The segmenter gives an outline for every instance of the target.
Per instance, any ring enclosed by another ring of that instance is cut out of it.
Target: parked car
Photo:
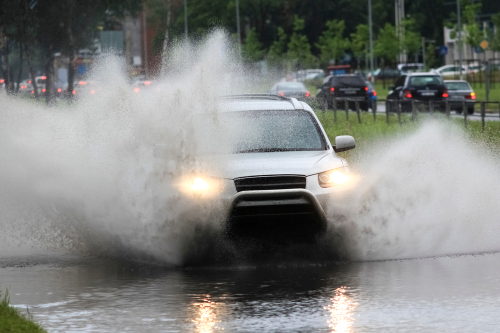
[[[348,100],[348,107],[353,110],[355,106],[355,101],[359,101],[359,106],[361,110],[368,110],[368,87],[363,77],[359,75],[349,74],[345,75],[334,75],[326,77],[321,86],[319,92],[316,97],[319,102],[328,108],[333,108],[334,101],[336,102],[338,108],[345,108],[345,100]]]
[[[276,95],[287,97],[292,97],[303,100],[310,97],[310,93],[302,82],[280,82],[275,84],[272,88],[270,92],[271,94]]]
[[[407,63],[405,64],[398,64],[398,70],[399,70],[401,74],[406,74],[419,72],[423,72],[424,70],[424,64],[420,63]]]
[[[458,113],[462,113],[463,109],[463,103],[465,100],[468,114],[474,114],[474,104],[476,96],[472,88],[468,82],[464,80],[445,80],[444,82],[448,90],[449,98],[450,109],[454,110]]]
[[[399,103],[400,103],[402,112],[411,112],[411,102],[413,101],[426,102],[431,101],[435,109],[440,109],[444,110],[445,106],[445,102],[448,98],[448,91],[441,76],[435,73],[429,72],[427,73],[414,73],[400,76],[396,81],[395,86],[389,88],[390,90],[387,97],[386,106],[387,111],[392,112],[396,111]]]
[[[211,114],[201,114],[196,117],[193,126],[203,128],[206,137],[214,135],[210,140],[203,140],[199,148],[203,155],[198,158],[204,174],[186,175],[185,181],[178,181],[183,193],[198,202],[204,198],[222,202],[223,210],[222,217],[226,224],[224,234],[233,237],[258,237],[284,239],[290,236],[306,242],[313,241],[327,229],[325,211],[329,205],[340,200],[352,181],[348,163],[336,153],[355,148],[355,140],[350,136],[337,136],[333,146],[309,104],[296,99],[273,95],[241,95],[225,97],[221,105],[221,111],[216,118]],[[228,136],[231,142],[227,145]]]
[[[457,78],[460,74],[460,66],[452,65],[446,65],[433,70],[437,73],[444,77],[453,77],[457,76]],[[462,74],[465,75],[470,72],[469,71],[466,66],[462,65]]]
[[[401,74],[401,72],[399,69],[387,68],[382,68],[384,69],[378,68],[380,69],[375,70],[373,74],[376,80],[381,79],[394,79],[398,78]],[[368,73],[367,76],[367,80],[371,81],[372,73]]]
[[[368,107],[372,109],[373,109],[373,105],[375,101],[376,103],[377,98],[377,94],[371,82],[367,81],[365,83],[368,88]]]

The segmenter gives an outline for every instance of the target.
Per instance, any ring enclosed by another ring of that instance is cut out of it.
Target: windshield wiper
[[[262,152],[274,152],[293,151],[298,150],[300,149],[296,149],[278,148],[255,148],[257,149],[240,150],[236,152],[239,153],[245,153]]]

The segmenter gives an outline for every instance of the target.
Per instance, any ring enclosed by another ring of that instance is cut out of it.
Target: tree
[[[270,47],[267,56],[267,60],[271,65],[278,66],[283,65],[283,62],[286,50],[288,37],[282,27],[277,27],[277,39]]]
[[[294,20],[294,26],[293,33],[288,44],[288,57],[295,65],[298,68],[303,67],[301,68],[311,67],[315,65],[316,60],[311,52],[311,46],[309,43],[307,36],[301,33],[304,28],[304,19],[300,19],[296,14]]]
[[[436,57],[436,48],[434,44],[435,43],[430,43],[426,48],[425,53],[426,51],[426,70],[429,70],[435,67],[437,58]]]
[[[492,51],[496,52],[500,51],[500,12],[491,16],[493,17],[491,19],[496,31],[489,31],[489,46]]]
[[[336,20],[326,21],[327,28],[319,38],[319,41],[316,45],[320,51],[320,59],[323,64],[329,64],[332,60],[335,62],[341,59],[345,52],[349,48],[350,44],[348,39],[344,37],[345,23],[343,20],[339,21]]]
[[[399,40],[398,40],[395,29],[390,23],[386,23],[384,27],[379,31],[378,38],[375,43],[374,50],[375,55],[382,58],[385,64],[390,64],[395,63],[400,52]]]
[[[483,32],[480,28],[476,21],[476,17],[478,12],[481,8],[481,2],[476,4],[469,4],[465,6],[463,13],[465,24],[465,43],[471,46],[471,48],[478,46],[485,37]]]
[[[263,59],[264,53],[263,47],[257,36],[255,28],[253,28],[248,31],[245,41],[242,45],[242,51],[243,57],[247,60],[251,62],[255,62],[259,61]]]
[[[407,20],[403,20],[404,32],[402,49],[407,52],[407,56],[414,55],[416,59],[421,48],[422,38],[421,34],[415,30],[415,19],[408,19]]]
[[[356,28],[356,32],[351,34],[351,49],[354,55],[358,60],[358,66],[362,57],[364,57],[367,62],[369,57],[368,51],[369,45],[369,30],[368,25],[364,24],[359,24]]]

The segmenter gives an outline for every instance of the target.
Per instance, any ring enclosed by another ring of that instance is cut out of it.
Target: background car
[[[444,82],[448,90],[449,98],[450,109],[454,110],[458,113],[462,113],[463,109],[463,101],[466,101],[466,106],[468,114],[474,114],[474,103],[476,96],[472,88],[468,82],[464,80],[445,80]]]
[[[401,103],[402,112],[411,112],[411,101],[425,102],[432,101],[435,109],[440,109],[444,110],[445,102],[448,98],[448,91],[441,76],[432,72],[430,73],[414,73],[400,76],[396,81],[395,86],[390,88],[386,103],[386,110],[389,112],[396,112],[398,103]],[[427,108],[428,103],[426,103]]]
[[[371,82],[367,81],[365,83],[368,88],[368,92],[367,90],[368,96],[368,107],[373,109],[373,102],[377,100],[377,95],[376,91],[373,86]]]
[[[287,97],[292,97],[303,100],[310,97],[310,93],[302,82],[280,82],[275,84],[272,88],[270,92],[271,94],[276,95]]]
[[[337,108],[345,108],[345,100],[349,99],[348,106],[351,110],[355,108],[355,101],[359,101],[359,106],[361,110],[368,110],[368,87],[363,77],[359,75],[347,74],[345,75],[338,75],[326,77],[317,96],[316,95],[317,100],[328,108],[333,108],[334,99],[337,103]]]
[[[453,77],[457,76],[457,78],[460,74],[460,66],[452,65],[446,65],[433,70],[437,73],[444,77]],[[462,66],[462,74],[465,75],[469,72],[466,66]]]
[[[382,68],[384,69],[379,68],[373,72],[373,74],[376,80],[379,79],[394,79],[398,78],[401,74],[401,72],[399,69],[389,68]],[[367,79],[371,81],[372,73],[368,73],[367,75]]]

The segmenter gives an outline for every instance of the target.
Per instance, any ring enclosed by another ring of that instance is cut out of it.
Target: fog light
[[[204,191],[208,189],[208,185],[203,179],[199,178],[195,178],[190,186],[193,191]]]

